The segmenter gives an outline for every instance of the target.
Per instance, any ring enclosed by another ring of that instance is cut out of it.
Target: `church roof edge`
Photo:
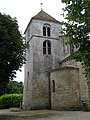
[[[62,23],[57,20],[47,13],[41,9],[41,11],[39,13],[32,17],[29,23],[26,28],[25,32],[24,31],[24,35],[25,33],[32,20],[35,19],[44,20],[57,23],[62,24]]]

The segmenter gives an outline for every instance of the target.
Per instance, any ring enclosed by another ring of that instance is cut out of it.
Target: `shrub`
[[[0,108],[5,108],[16,107],[20,107],[20,103],[22,102],[23,95],[21,94],[4,94],[6,95],[2,95],[0,98]]]

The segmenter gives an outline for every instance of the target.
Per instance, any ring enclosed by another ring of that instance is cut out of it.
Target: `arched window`
[[[29,76],[29,70],[27,73],[27,90],[28,92],[28,88]]]
[[[43,54],[51,54],[51,42],[47,40],[43,42]]]
[[[48,41],[47,42],[48,54],[51,54],[51,43],[52,42]]]
[[[43,30],[43,36],[46,36],[46,27],[44,25]]]
[[[44,41],[43,44],[43,54],[46,54],[46,41]]]
[[[56,81],[52,80],[52,91],[55,92],[55,82]]]
[[[50,36],[50,27],[47,27],[47,36]]]
[[[43,36],[50,36],[50,25],[46,24],[43,26]]]

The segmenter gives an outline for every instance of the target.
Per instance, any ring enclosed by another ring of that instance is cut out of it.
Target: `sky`
[[[61,0],[0,0],[0,12],[3,14],[4,13],[11,16],[12,18],[16,17],[18,22],[19,28],[19,29],[22,33],[23,34],[31,18],[37,14],[39,11],[40,13],[41,8],[50,15],[59,21],[62,21],[63,19],[64,18],[60,15],[63,13],[62,9],[64,6],[61,2]],[[14,80],[19,81],[25,82],[24,81],[24,67],[22,67],[22,72],[17,72],[17,78]],[[42,3],[43,3],[43,5],[39,4]]]

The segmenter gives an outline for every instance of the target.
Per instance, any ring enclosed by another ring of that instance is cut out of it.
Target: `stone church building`
[[[90,94],[90,89],[89,91],[90,85],[90,81],[86,78],[84,76],[80,63],[70,59],[70,55],[74,53],[74,49],[72,45],[65,45],[65,41],[67,41],[67,39],[65,39],[61,33],[62,27],[62,23],[61,23],[48,14],[42,10],[40,12],[31,19],[25,31],[26,41],[28,44],[26,55],[25,74],[24,88],[23,103],[23,108],[26,109],[32,110],[37,109],[44,109],[65,110],[76,110],[81,108],[81,101],[83,100],[88,108],[89,108]]]

